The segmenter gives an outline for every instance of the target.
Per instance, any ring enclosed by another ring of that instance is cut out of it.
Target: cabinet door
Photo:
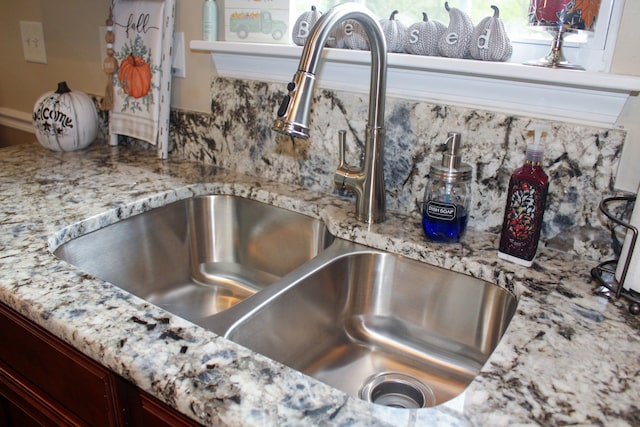
[[[73,421],[58,411],[48,408],[46,402],[42,402],[32,395],[19,384],[12,384],[12,379],[8,378],[0,371],[0,426],[32,427],[41,426],[52,426],[69,425]]]
[[[124,425],[124,412],[121,404],[122,380],[108,370],[17,314],[0,303],[0,380],[3,384],[0,388],[10,413],[16,407],[37,418],[35,411],[56,424],[65,424],[99,426],[111,426]]]
[[[127,400],[129,404],[129,417],[131,425],[138,426],[169,427],[192,427],[199,426],[199,424],[180,413],[169,407],[154,397],[131,385],[127,392]]]

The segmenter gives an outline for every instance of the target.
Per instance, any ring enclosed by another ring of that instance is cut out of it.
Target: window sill
[[[387,96],[422,101],[434,102],[501,111],[519,115],[608,126],[614,126],[629,96],[640,91],[640,77],[594,72],[543,68],[511,63],[501,63],[389,53],[388,59]],[[225,42],[213,42],[195,40],[190,42],[191,50],[211,52],[215,68],[220,76],[287,83],[297,69],[302,47],[289,45]],[[318,84],[322,87],[366,94],[369,89],[369,76],[370,52],[327,48],[324,52],[318,75]]]

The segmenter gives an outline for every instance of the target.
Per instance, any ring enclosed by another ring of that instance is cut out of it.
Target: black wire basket
[[[610,212],[610,206],[617,203],[626,202],[626,203],[635,202],[637,196],[614,196],[602,200],[599,207],[602,213],[615,224],[631,231],[631,239],[628,252],[625,259],[621,260],[619,255],[617,259],[605,261],[599,264],[591,270],[591,275],[599,284],[595,291],[597,294],[604,295],[611,298],[624,298],[629,301],[629,312],[635,315],[640,314],[640,293],[629,289],[625,289],[624,285],[633,253],[636,243],[638,235],[638,229],[634,226],[622,220]],[[619,262],[624,262],[624,266],[619,280],[616,279],[616,270]],[[615,232],[612,232],[615,241]]]

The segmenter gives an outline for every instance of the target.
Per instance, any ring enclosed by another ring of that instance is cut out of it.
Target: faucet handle
[[[334,176],[334,181],[337,187],[341,190],[346,189],[347,185],[347,181],[351,179],[355,170],[350,166],[346,162],[346,130],[341,130],[338,132],[339,154],[339,164]]]
[[[355,188],[353,182],[358,179],[362,172],[362,166],[358,167],[348,165],[346,161],[346,136],[347,132],[344,130],[340,130],[338,135],[339,149],[339,165],[335,173],[334,182],[339,189],[344,189],[348,187]]]
[[[342,169],[346,167],[345,161],[346,143],[346,133],[348,133],[344,130],[340,130],[338,133],[339,151],[339,164],[338,169]]]
[[[346,159],[346,147],[347,143],[346,139],[347,131],[345,130],[341,130],[338,132],[339,152],[339,164],[338,169],[354,172],[362,169],[364,162],[364,151],[361,151],[360,156],[360,166],[351,166],[347,164]]]

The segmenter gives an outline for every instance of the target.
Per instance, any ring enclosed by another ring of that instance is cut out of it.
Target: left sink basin
[[[55,249],[55,255],[88,273],[100,278],[194,323],[223,311],[268,286],[314,257],[330,245],[333,239],[321,220],[273,206],[236,196],[214,195],[187,199],[137,215],[74,239]]]

